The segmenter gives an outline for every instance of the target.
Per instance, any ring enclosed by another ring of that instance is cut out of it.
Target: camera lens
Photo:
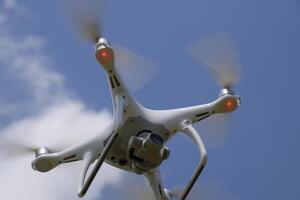
[[[151,134],[150,137],[151,140],[154,144],[159,145],[160,145],[160,146],[164,144],[164,141],[162,137],[157,134]]]

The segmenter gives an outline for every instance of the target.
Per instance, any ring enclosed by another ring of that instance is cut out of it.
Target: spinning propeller
[[[199,185],[196,185],[191,192],[188,199],[191,200],[216,200],[227,199],[226,193],[226,189],[223,185],[213,182],[215,183],[203,183]],[[126,184],[122,185],[122,192],[126,192],[127,193],[123,195],[125,200],[154,200],[153,196],[152,191],[143,184],[142,184],[138,181],[140,180],[130,179],[130,177],[126,177]],[[172,200],[179,200],[183,192],[183,188],[175,187],[177,188],[172,189],[169,191],[171,194]]]
[[[230,92],[232,88],[239,80],[239,76],[240,66],[235,48],[234,42],[227,33],[218,34],[206,37],[195,43],[189,46],[185,51],[199,63],[204,65],[215,77],[221,86],[223,88],[228,89]]]
[[[233,87],[239,82],[240,78],[240,66],[235,45],[233,39],[229,35],[225,33],[208,36],[194,43],[187,47],[185,51],[189,55],[199,64],[204,66],[214,76],[218,83],[222,88],[220,96],[227,94],[234,94]],[[203,133],[207,140],[209,146],[214,147],[219,147],[223,145],[225,138],[227,131],[228,133],[230,119],[230,115],[226,114],[222,114],[220,115],[216,115],[209,117],[205,123],[201,123],[196,126],[203,126],[201,128]],[[230,109],[236,102],[232,101],[228,101],[225,106],[226,106]]]
[[[60,145],[56,145],[50,146],[50,148],[43,146],[39,146],[32,143],[21,141],[21,139],[2,138],[0,142],[1,152],[1,156],[3,156],[8,159],[11,159],[23,156],[32,155],[38,156],[44,153],[58,152],[63,150],[71,146],[66,144]]]
[[[120,75],[127,86],[133,91],[137,91],[144,87],[148,83],[153,79],[159,70],[159,64],[154,61],[150,59],[140,55],[132,51],[127,48],[117,45],[112,45],[114,52],[115,62],[115,66]],[[96,45],[102,37],[103,39],[103,23],[102,19],[103,19],[101,10],[103,10],[103,1],[95,0],[86,1],[74,0],[67,0],[67,9],[77,30],[78,30],[84,39]]]

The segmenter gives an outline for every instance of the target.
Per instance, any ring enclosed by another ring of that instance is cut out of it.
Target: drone
[[[115,65],[116,55],[114,49],[99,30],[100,28],[93,21],[87,24],[84,19],[86,27],[84,31],[94,44],[96,61],[100,64],[107,77],[113,104],[113,123],[95,138],[83,143],[59,152],[53,152],[48,148],[44,146],[34,150],[35,154],[35,158],[31,163],[34,170],[44,173],[48,172],[60,165],[67,163],[78,161],[83,161],[83,165],[79,183],[78,197],[83,197],[88,191],[103,163],[105,163],[122,170],[144,176],[148,182],[151,189],[156,200],[171,200],[178,198],[181,200],[185,200],[205,167],[208,158],[206,148],[200,135],[193,125],[213,115],[233,112],[241,105],[241,98],[233,92],[232,87],[236,80],[232,76],[232,72],[219,70],[219,65],[232,59],[227,59],[223,62],[210,61],[211,57],[209,54],[197,55],[200,51],[197,49],[200,44],[196,44],[196,48],[191,48],[194,56],[198,58],[202,58],[204,64],[218,66],[211,71],[216,72],[217,77],[221,79],[222,87],[221,91],[215,100],[205,104],[181,108],[165,110],[155,110],[147,108],[142,105],[136,100],[127,86]],[[167,142],[179,132],[183,133],[192,139],[197,146],[200,154],[200,160],[194,172],[185,188],[179,195],[165,188],[161,176],[160,165],[168,159],[170,154],[170,149],[166,146]],[[205,43],[201,43],[206,49]]]

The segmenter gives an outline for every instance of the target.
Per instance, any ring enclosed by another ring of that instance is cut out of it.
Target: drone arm
[[[207,118],[208,117],[214,114],[222,113],[226,113],[233,112],[240,104],[240,100],[239,96],[228,94],[226,94],[209,103],[205,104],[187,107],[175,109],[167,110],[149,110],[149,109],[145,112],[154,123],[163,123],[167,127],[169,131],[175,133],[182,128],[177,126],[179,122],[186,120],[190,121],[192,123],[196,123]]]
[[[201,158],[197,168],[196,169],[190,181],[186,187],[180,199],[181,200],[185,200],[197,180],[202,172],[207,162],[207,152],[203,142],[200,136],[196,130],[191,124],[192,123],[187,120],[181,124],[181,128],[183,132],[184,133],[190,137],[197,145],[200,152],[200,154]]]
[[[85,195],[98,172],[106,158],[110,150],[113,146],[119,135],[119,134],[118,130],[121,125],[123,116],[123,112],[125,104],[123,97],[120,95],[116,95],[116,107],[114,121],[115,119],[115,129],[110,137],[101,154],[96,162],[94,167],[91,172],[86,181],[85,182],[85,177],[86,175],[92,159],[91,159],[89,154],[86,155],[85,159],[84,166],[81,178],[81,186],[79,190],[78,197],[82,197]]]
[[[115,125],[114,123],[115,129],[115,130],[119,129],[120,126],[121,128],[122,122],[124,109],[126,105],[125,99],[124,99],[122,94],[119,94],[115,96],[116,107],[115,112],[114,119]]]
[[[163,188],[163,186],[160,169],[158,168],[151,170],[143,176],[147,177],[146,178],[152,190],[156,200],[171,200],[171,199],[167,190]]]

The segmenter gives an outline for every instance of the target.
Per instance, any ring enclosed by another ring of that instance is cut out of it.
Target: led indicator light
[[[107,64],[111,62],[112,58],[112,56],[110,50],[106,48],[99,50],[98,55],[98,57],[101,63],[103,64]]]
[[[225,102],[225,107],[226,111],[232,111],[236,109],[237,105],[237,101],[235,99],[229,98],[231,99],[227,99]]]

